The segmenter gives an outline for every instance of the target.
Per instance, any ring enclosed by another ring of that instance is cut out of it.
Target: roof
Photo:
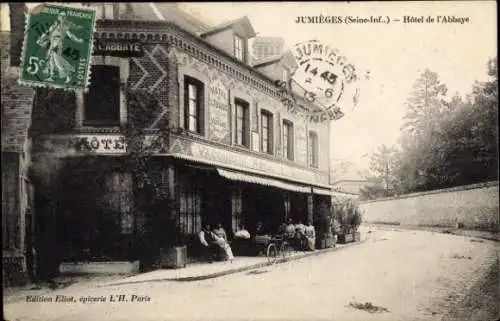
[[[271,57],[263,58],[258,60],[254,60],[252,64],[253,67],[262,67],[262,66],[280,62],[282,58],[282,55],[276,55]]]
[[[153,21],[167,21],[172,22],[184,29],[192,33],[199,34],[213,27],[205,21],[199,19],[181,8],[179,3],[119,3],[119,14],[121,18],[130,20]]]
[[[201,34],[202,38],[224,30],[231,27],[235,27],[237,32],[243,36],[247,38],[253,38],[257,35],[247,16],[246,16],[229,21],[220,24],[211,29],[206,31]]]
[[[253,43],[261,43],[259,42],[266,43],[279,43],[284,44],[285,41],[284,38],[278,37],[265,37],[259,36],[261,37],[255,37],[253,41],[255,42]]]

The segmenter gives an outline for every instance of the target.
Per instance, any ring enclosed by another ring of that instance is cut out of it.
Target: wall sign
[[[135,40],[113,39],[95,39],[94,46],[93,55],[100,55],[120,57],[124,58],[133,57],[140,57],[144,56],[144,50],[141,42]]]
[[[89,153],[109,155],[110,154],[125,154],[127,150],[127,146],[124,135],[113,135],[91,134],[85,135],[55,135],[34,139],[34,152],[58,153],[62,155],[81,154]],[[145,138],[144,145],[146,147],[157,140],[153,139],[157,136],[150,135]]]
[[[307,165],[307,140],[306,129],[304,124],[298,124],[294,127],[296,127],[295,132],[295,140],[296,156],[296,162],[302,165]]]
[[[229,143],[230,123],[229,116],[230,118],[229,92],[227,88],[220,79],[215,79],[210,83],[209,90],[209,118],[210,138],[218,142]]]
[[[306,182],[324,184],[328,184],[328,174],[323,175],[320,179],[315,172],[306,169],[293,167],[282,163],[263,159],[257,157],[219,148],[196,142],[189,142],[188,154],[196,158],[217,162],[229,165],[262,172],[264,174],[272,174],[288,178],[300,180]]]

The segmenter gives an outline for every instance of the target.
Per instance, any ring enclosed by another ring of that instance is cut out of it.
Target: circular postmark
[[[296,44],[284,56],[285,64],[290,68],[290,79],[286,82],[281,82],[280,85],[284,92],[288,92],[285,99],[289,106],[297,105],[297,100],[293,97],[301,97],[309,107],[300,109],[308,117],[315,121],[336,120],[344,116],[345,110],[353,107],[357,104],[359,93],[356,83],[358,79],[355,66],[348,62],[347,58],[339,53],[337,49],[317,40],[312,40]]]

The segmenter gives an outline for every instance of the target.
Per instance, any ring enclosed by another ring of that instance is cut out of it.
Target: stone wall
[[[471,229],[498,230],[500,226],[499,221],[499,189],[498,182],[484,183],[426,192],[410,194],[393,198],[385,198],[361,203],[361,207],[364,211],[364,221],[370,223],[398,224],[409,226],[432,226],[455,227],[459,223],[461,227]]]

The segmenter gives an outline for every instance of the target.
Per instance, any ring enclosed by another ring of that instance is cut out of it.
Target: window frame
[[[288,83],[288,82],[290,78],[290,70],[288,68],[284,67],[282,69],[282,81],[283,81],[287,83]]]
[[[234,98],[235,118],[235,145],[246,148],[250,148],[250,140],[249,135],[250,131],[249,124],[249,116],[250,104],[246,101],[240,98]],[[240,108],[241,106],[242,113],[241,122],[239,122],[239,112]],[[241,137],[239,135],[239,127],[240,123],[241,125]],[[241,143],[239,140],[241,139]]]
[[[313,168],[318,168],[319,166],[319,138],[318,134],[314,131],[309,131],[308,138],[308,156],[309,166]]]
[[[234,47],[234,54],[235,58],[241,61],[245,62],[246,58],[245,51],[245,45],[244,38],[236,34],[235,33],[233,37]],[[238,46],[239,43],[242,46]],[[241,57],[239,57],[239,54],[241,54]]]
[[[184,127],[188,132],[199,135],[204,135],[204,97],[204,83],[198,79],[184,74],[184,116],[183,123]],[[192,85],[196,90],[196,95],[195,99],[196,105],[196,114],[195,118],[196,122],[196,130],[192,130],[190,124],[191,113],[190,96],[190,89]]]
[[[91,91],[94,87],[95,83],[91,83],[88,91],[82,94],[82,117],[81,122],[82,126],[87,127],[119,127],[121,123],[121,69],[119,65],[114,65],[102,63],[103,64],[94,64],[90,67],[93,68],[114,69],[113,70],[118,73],[115,75],[117,83],[113,84],[106,84],[110,86],[114,85],[113,91],[116,91],[114,108],[113,112],[116,113],[116,118],[112,120],[108,119],[103,119],[100,116],[99,119],[87,119],[88,115],[88,106],[92,104],[92,101],[89,101],[89,96]],[[98,73],[94,70],[92,72],[94,75]]]
[[[290,121],[286,119],[283,119],[282,125],[283,131],[283,144],[282,142],[283,148],[283,155],[285,159],[292,161],[294,161],[294,129],[293,122]]]
[[[260,113],[260,124],[261,122],[260,131],[260,148],[261,152],[266,153],[272,155],[274,154],[273,133],[273,115],[270,111],[263,109],[262,109]],[[265,137],[264,132],[264,118],[268,119],[267,120],[267,137]],[[266,138],[267,144],[267,148],[264,148],[264,138]]]

